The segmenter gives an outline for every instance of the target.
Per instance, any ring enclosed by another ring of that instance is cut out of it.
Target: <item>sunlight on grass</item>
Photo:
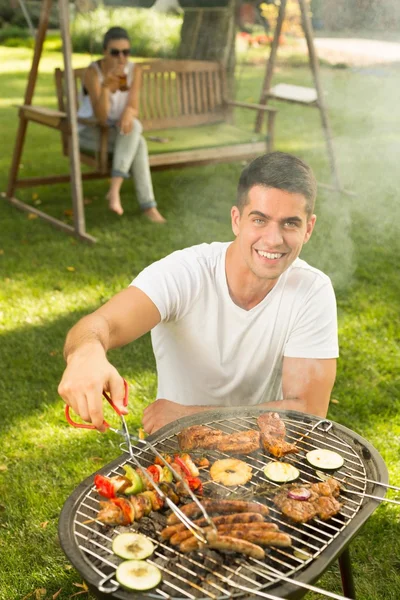
[[[46,587],[48,600],[62,587],[60,598],[71,598],[82,578],[68,566],[57,540],[58,518],[64,502],[81,481],[121,454],[119,436],[74,429],[65,422],[64,405],[56,390],[65,365],[61,354],[66,333],[75,322],[126,286],[146,265],[177,249],[206,241],[233,239],[228,217],[242,164],[219,165],[153,173],[156,198],[169,223],[161,229],[143,220],[130,184],[123,187],[124,217],[119,219],[109,213],[104,200],[107,181],[84,182],[85,212],[88,231],[99,238],[96,245],[89,247],[0,201],[1,238],[0,243],[0,361],[3,376],[0,380],[0,600],[20,600],[38,588]],[[400,481],[400,333],[399,329],[400,281],[398,274],[400,206],[398,199],[398,158],[400,151],[398,128],[398,98],[399,66],[384,67],[382,78],[360,71],[321,68],[321,80],[326,95],[341,182],[358,194],[351,197],[318,191],[316,230],[301,256],[331,276],[338,297],[340,358],[329,418],[350,428],[369,441],[381,453],[394,485]],[[358,600],[397,600],[400,596],[398,507],[381,504],[350,545]],[[295,153],[311,163],[319,181],[329,182],[331,176],[318,111],[276,102],[279,111],[276,122],[276,149]],[[30,49],[0,47],[0,123],[4,139],[0,159],[0,190],[5,190],[18,120],[14,105],[22,102],[32,57]],[[149,334],[126,347],[109,352],[109,359],[130,383],[129,426],[133,434],[141,422],[143,410],[157,395],[157,377]],[[68,171],[68,162],[61,154],[59,133],[33,124],[29,128],[20,175],[29,176]],[[68,184],[18,190],[18,197],[70,223],[71,196]],[[41,62],[34,103],[55,107],[54,68],[64,64],[55,39],[48,45]],[[265,70],[264,65],[239,65],[237,99],[258,101]],[[282,59],[273,81],[312,86],[311,71],[305,67],[293,68]],[[340,574],[334,563],[317,583],[340,594]],[[251,130],[256,115],[238,111],[238,122]],[[73,55],[73,67],[88,65],[90,55]],[[311,600],[321,596],[308,593]]]

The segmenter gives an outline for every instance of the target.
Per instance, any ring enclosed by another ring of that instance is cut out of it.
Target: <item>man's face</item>
[[[275,280],[288,268],[299,255],[303,245],[310,238],[316,219],[315,215],[308,217],[306,211],[306,198],[300,193],[291,193],[278,189],[255,186],[250,189],[248,196],[249,201],[244,207],[241,216],[238,207],[233,207],[231,213],[233,231],[237,238],[236,242],[239,246],[241,256],[248,269],[258,278],[268,280]]]

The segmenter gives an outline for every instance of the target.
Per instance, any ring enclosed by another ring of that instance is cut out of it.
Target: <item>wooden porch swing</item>
[[[40,58],[47,29],[52,0],[42,0],[40,19],[31,70],[29,76],[23,105],[19,107],[19,124],[10,171],[6,199],[17,208],[35,214],[66,232],[89,242],[96,242],[95,238],[86,232],[82,185],[82,181],[110,177],[107,147],[107,127],[101,127],[95,119],[77,120],[77,92],[84,69],[73,70],[69,22],[68,0],[58,0],[64,63],[64,71],[56,69],[55,76],[58,104],[58,110],[32,105]],[[228,99],[224,64],[218,62],[190,60],[156,60],[136,65],[134,84],[140,97],[138,101],[139,118],[143,124],[145,132],[154,132],[158,138],[164,129],[176,128],[177,134],[172,144],[164,144],[162,150],[155,150],[153,142],[149,142],[150,155],[149,160],[151,169],[161,169],[239,160],[247,160],[272,150],[275,108],[259,104],[241,103]],[[24,178],[18,178],[19,169],[27,128],[29,121],[61,131],[63,153],[69,156],[70,172],[66,174]],[[30,205],[24,203],[14,197],[16,188],[71,182],[73,210],[73,227]],[[232,112],[235,107],[263,112],[268,118],[266,135],[239,131],[232,123]],[[82,152],[79,147],[78,122],[100,128],[100,147],[95,156]],[[94,171],[81,173],[81,162],[92,167]],[[200,146],[193,146],[193,140],[201,137]]]

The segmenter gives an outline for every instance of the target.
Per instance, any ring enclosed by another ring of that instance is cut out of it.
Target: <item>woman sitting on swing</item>
[[[158,210],[154,195],[149,165],[147,146],[142,134],[142,125],[137,118],[137,111],[133,106],[134,99],[132,89],[134,63],[128,61],[130,53],[130,40],[126,30],[119,27],[113,27],[106,32],[103,42],[103,58],[90,64],[84,75],[81,101],[77,117],[87,118],[96,117],[100,123],[109,124],[108,150],[112,155],[112,168],[110,188],[106,196],[110,209],[120,215],[124,214],[119,194],[123,180],[132,176],[138,201],[143,212],[151,221],[159,223],[166,222]],[[100,144],[100,131],[94,127],[79,125],[80,147],[96,151]]]

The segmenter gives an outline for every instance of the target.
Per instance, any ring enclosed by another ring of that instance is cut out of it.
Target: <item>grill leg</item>
[[[356,598],[354,582],[353,578],[351,562],[349,549],[347,547],[338,558],[341,577],[343,593],[347,597],[355,600]]]

